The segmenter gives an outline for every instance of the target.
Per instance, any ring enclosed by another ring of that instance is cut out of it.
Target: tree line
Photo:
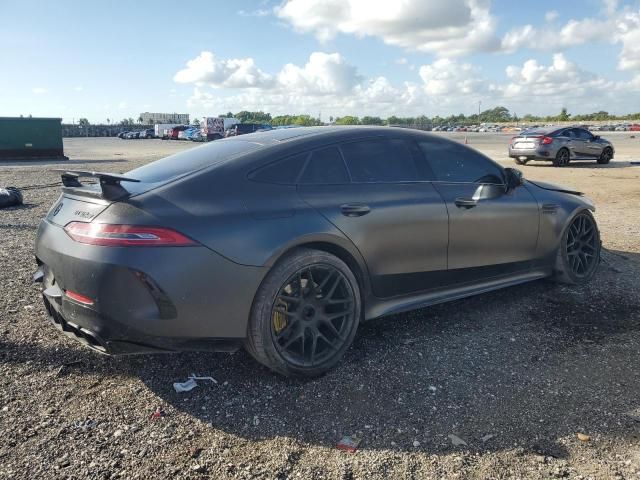
[[[564,121],[588,122],[593,121],[635,121],[640,120],[640,112],[624,115],[617,115],[602,111],[586,114],[571,115],[564,107],[558,115],[539,116],[528,114],[519,117],[504,106],[499,106],[482,111],[478,114],[464,115],[466,114],[428,117],[424,115],[413,117],[399,117],[394,115],[384,118],[377,116],[365,116],[361,117],[349,115],[340,117],[329,117],[329,123],[340,125],[389,125],[412,126],[460,125],[468,125],[484,123],[535,122],[546,123]],[[325,125],[322,121],[309,115],[284,115],[272,116],[269,112],[255,111],[241,111],[236,113],[230,112],[220,115],[224,117],[234,117],[245,123],[268,124],[274,126],[285,126],[289,125],[308,126]],[[123,126],[132,126],[136,123],[133,118],[126,118],[118,123]],[[89,125],[87,118],[82,118],[79,123],[83,125]],[[200,121],[196,117],[193,121],[193,125],[199,125]],[[138,123],[143,119],[139,118]]]

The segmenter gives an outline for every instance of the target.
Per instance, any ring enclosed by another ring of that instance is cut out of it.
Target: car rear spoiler
[[[109,200],[116,200],[130,195],[129,191],[122,187],[121,182],[140,182],[140,180],[117,174],[77,170],[53,169],[52,171],[61,173],[62,182],[64,191],[68,191],[73,194],[75,189],[84,186],[79,180],[80,177],[89,177],[98,179],[102,194],[102,198]]]

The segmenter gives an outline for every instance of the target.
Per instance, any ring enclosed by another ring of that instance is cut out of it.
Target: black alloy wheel
[[[566,251],[569,261],[569,265],[574,275],[579,278],[583,278],[589,274],[597,264],[599,260],[599,238],[595,223],[590,215],[581,214],[577,216],[569,227],[567,234]]]
[[[353,341],[360,320],[362,305],[359,284],[352,270],[343,260],[328,252],[306,248],[298,248],[284,255],[272,268],[263,281],[255,297],[248,326],[245,348],[258,361],[271,369],[288,376],[311,377],[321,375],[337,365]]]
[[[577,214],[570,223],[563,234],[561,244],[557,256],[554,276],[556,281],[571,284],[584,284],[591,280],[595,274],[600,260],[601,244],[600,236],[595,219],[589,211],[585,210]]]
[[[284,360],[293,365],[304,367],[312,367],[323,363],[341,349],[347,338],[355,319],[355,304],[354,291],[343,273],[329,264],[316,264],[302,268],[285,281],[276,298],[272,312],[272,336],[275,347]]]

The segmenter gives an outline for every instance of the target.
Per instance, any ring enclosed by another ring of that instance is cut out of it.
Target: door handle
[[[348,217],[357,217],[365,215],[369,213],[370,209],[368,205],[362,204],[344,204],[340,206],[342,214]]]
[[[475,207],[477,204],[477,200],[476,200],[469,198],[462,198],[460,197],[455,199],[455,204],[458,208],[462,208],[469,209]]]

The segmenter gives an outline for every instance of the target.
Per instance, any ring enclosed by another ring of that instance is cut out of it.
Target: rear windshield
[[[219,140],[182,152],[166,157],[128,172],[124,175],[139,180],[144,183],[163,183],[190,173],[248,153],[261,147],[261,145],[253,142],[232,139],[234,140]],[[130,183],[127,187],[133,186]]]
[[[549,133],[549,129],[530,129],[522,132],[521,135],[525,135],[529,136],[534,135],[545,135]]]

